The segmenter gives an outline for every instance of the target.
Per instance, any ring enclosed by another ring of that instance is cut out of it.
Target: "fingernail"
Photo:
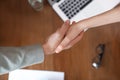
[[[70,22],[71,21],[67,20],[66,23],[69,24]]]
[[[54,51],[57,53],[58,53],[62,51],[62,46],[58,46],[56,50]]]

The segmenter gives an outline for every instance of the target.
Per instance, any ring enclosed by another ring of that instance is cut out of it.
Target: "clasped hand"
[[[84,33],[84,29],[85,31],[86,29],[100,26],[113,23],[118,22],[120,22],[120,6],[117,6],[117,7],[104,13],[90,18],[85,20],[80,21],[77,23],[73,22],[70,26],[70,22],[68,20],[63,24],[61,28],[56,31],[56,32],[51,35],[43,46],[45,54],[49,54],[58,53],[62,51],[63,50],[68,49],[72,47],[74,45],[79,41],[80,41]]]
[[[71,48],[71,47],[81,40],[82,37],[84,33],[84,30],[85,26],[84,28],[81,24],[81,26],[74,22],[73,21],[71,25],[70,26],[70,21],[68,20],[60,27],[62,28],[60,28],[55,32],[51,35],[50,35],[45,44],[43,44],[44,53],[47,54],[59,53],[63,50]]]

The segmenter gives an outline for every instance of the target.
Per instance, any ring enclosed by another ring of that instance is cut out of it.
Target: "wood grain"
[[[65,72],[65,80],[120,80],[120,30],[120,23],[115,23],[117,24],[112,24],[88,30],[80,42],[72,48],[68,50],[64,51],[59,54],[52,55],[50,56],[46,56],[45,59],[44,63],[26,67],[26,69],[42,70],[63,71]],[[36,44],[44,43],[44,42],[49,35],[54,32],[57,28],[61,26],[63,22],[52,9],[48,3],[47,0],[44,1],[44,8],[42,11],[38,12],[34,11],[30,6],[27,1],[28,0],[1,0],[0,3],[0,46],[20,46]],[[97,55],[96,51],[96,47],[101,43],[103,43],[106,45],[105,54],[104,54],[101,67],[97,70],[92,67],[91,65],[92,63],[92,59]],[[7,80],[8,76],[8,74],[0,76],[0,80]]]

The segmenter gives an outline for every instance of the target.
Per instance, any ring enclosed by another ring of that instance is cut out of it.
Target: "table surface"
[[[119,53],[120,46],[116,45],[119,41],[120,35],[116,33],[118,33],[120,28],[118,27],[119,23],[115,23],[117,24],[108,25],[101,27],[88,30],[85,34],[81,41],[72,48],[68,50],[64,51],[59,54],[49,55],[51,56],[45,56],[45,60],[42,64],[38,64],[31,66],[25,68],[25,69],[42,70],[62,71],[65,72],[65,80],[105,80],[112,80],[110,76],[112,76],[112,78],[116,78],[114,80],[118,80],[120,79],[118,70],[120,66],[119,64],[120,62],[119,58],[120,54],[116,54],[114,57],[113,54],[114,52]],[[1,0],[0,3],[0,46],[20,46],[38,44],[43,43],[50,34],[56,31],[57,28],[61,26],[63,22],[57,15],[50,6],[47,1],[47,0],[44,1],[44,7],[42,11],[38,12],[34,11],[28,3],[27,0]],[[106,57],[107,55],[109,61],[105,60],[103,64],[104,68],[102,68],[96,71],[91,65],[91,61],[95,53],[94,48],[100,43],[105,43],[109,45],[107,46],[111,48],[105,51],[112,54],[110,55],[106,54]],[[8,76],[8,74],[0,76],[0,80],[7,80]],[[116,48],[116,51],[112,50]],[[115,67],[114,65],[118,65],[118,66]],[[111,60],[111,55],[113,56],[112,58]],[[111,67],[112,69],[114,71],[111,71]],[[105,64],[108,63],[108,66]],[[114,25],[114,29],[112,28]],[[113,42],[112,43],[112,44],[109,43]],[[111,61],[111,63],[108,62]],[[109,50],[112,49],[111,51]],[[108,75],[103,75],[106,74]]]

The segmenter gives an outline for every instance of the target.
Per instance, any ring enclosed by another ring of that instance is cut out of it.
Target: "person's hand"
[[[70,48],[78,42],[80,41],[83,35],[85,27],[83,27],[85,26],[81,24],[80,26],[78,23],[73,22],[66,35],[63,40],[56,49],[55,52],[58,53],[67,48],[68,50]]]
[[[87,19],[85,19],[81,21],[78,22],[78,23],[71,25],[71,26],[62,42],[60,44],[56,49],[55,52],[58,53],[63,50],[66,49],[67,45],[69,49],[71,47],[76,43],[82,38],[84,31],[85,30],[89,28],[92,28],[104,25],[113,23],[118,22],[120,22],[120,5],[115,8],[113,8],[113,9],[106,12],[105,13],[94,16]]]
[[[61,42],[64,38],[70,26],[70,21],[68,20],[62,25],[63,26],[59,29],[48,38],[45,44],[43,44],[44,53],[46,54],[46,55],[55,53],[55,50],[57,47]]]

